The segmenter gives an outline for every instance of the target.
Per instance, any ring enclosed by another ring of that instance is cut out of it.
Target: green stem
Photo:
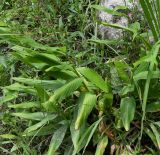
[[[148,73],[146,81],[145,86],[143,97],[142,108],[142,112],[141,127],[141,131],[139,141],[141,141],[144,128],[144,123],[146,112],[146,107],[148,98],[148,94],[150,85],[150,82],[152,78],[152,73],[154,69],[154,65],[156,64],[156,59],[159,51],[160,45],[159,46],[160,42],[159,40],[153,47],[151,51],[153,56],[152,57],[151,61],[150,59],[150,64]]]
[[[85,88],[88,92],[90,91],[88,87],[87,86],[87,85],[83,79],[83,84]],[[75,72],[78,77],[82,77],[76,69],[74,66],[73,68]]]

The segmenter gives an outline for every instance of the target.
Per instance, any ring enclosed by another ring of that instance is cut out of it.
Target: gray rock
[[[123,34],[123,30],[117,29],[111,27],[107,27],[102,25],[99,25],[98,30],[99,33],[103,39],[117,39],[122,38]],[[112,23],[124,26],[128,26],[128,18],[122,16],[122,17],[115,17],[115,16],[102,11],[100,11],[98,15],[100,20],[104,22],[105,22],[109,23],[114,24]],[[133,6],[133,3],[128,2],[130,1],[124,0],[101,0],[100,5],[107,8],[112,9],[113,9],[118,6],[127,6],[130,10]],[[134,2],[134,6],[136,3],[138,2]],[[116,20],[114,19],[116,18]]]

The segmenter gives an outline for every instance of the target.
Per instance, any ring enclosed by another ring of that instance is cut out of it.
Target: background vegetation
[[[98,155],[108,154],[127,155],[133,154],[158,155],[160,150],[160,117],[159,113],[160,109],[160,84],[159,80],[160,74],[159,68],[160,26],[160,4],[159,0],[141,0],[139,6],[135,6],[130,10],[126,7],[115,8],[114,10],[105,9],[105,12],[118,16],[128,16],[128,11],[133,15],[129,17],[129,26],[125,27],[118,25],[99,21],[97,17],[97,13],[105,8],[99,6],[99,0],[57,0],[53,1],[49,0],[44,1],[40,0],[2,0],[0,7],[0,88],[0,154],[27,155],[38,155],[42,154],[51,155],[59,154],[70,155],[82,154],[91,155],[93,154]],[[98,24],[123,30],[123,38],[120,40],[101,39],[98,33]],[[119,11],[125,12],[120,14]]]

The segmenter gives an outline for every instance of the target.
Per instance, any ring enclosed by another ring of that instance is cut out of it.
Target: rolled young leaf
[[[67,130],[67,126],[63,126],[60,128],[54,133],[50,143],[49,148],[47,155],[55,155],[55,154],[57,150],[61,144],[63,140]]]

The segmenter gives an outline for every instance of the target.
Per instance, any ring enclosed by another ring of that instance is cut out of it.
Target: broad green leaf
[[[41,53],[38,51],[32,50],[32,49],[19,46],[15,46],[11,48],[17,52],[13,54],[16,56],[21,57],[26,61],[24,62],[32,64],[35,63],[33,64],[38,63],[43,63],[51,65],[56,65],[61,64],[59,57],[56,56],[54,52],[54,54],[52,53],[47,53],[45,52]]]
[[[18,82],[26,84],[32,86],[40,86],[44,88],[44,89],[47,88],[45,89],[50,89],[54,90],[60,87],[64,84],[64,81],[58,80],[41,80],[35,79],[23,78],[19,77],[15,77],[12,79]]]
[[[95,122],[87,129],[86,130],[83,134],[82,132],[82,135],[81,135],[79,140],[75,148],[74,149],[73,154],[71,155],[75,155],[83,148],[84,148],[83,152],[84,152],[90,141],[93,136],[93,135],[98,127],[98,126],[102,119],[102,117],[97,121]]]
[[[18,93],[14,91],[10,91],[4,96],[0,97],[0,105],[6,102],[8,102],[18,97]]]
[[[52,115],[48,115],[39,122],[27,128],[24,132],[24,134],[26,134],[30,132],[34,131],[41,127],[45,126],[48,122],[53,120],[58,116],[53,114]]]
[[[102,116],[99,120],[94,123],[94,126],[89,134],[89,135],[86,140],[87,140],[83,150],[83,154],[84,153],[86,149],[89,144],[89,141],[90,143],[92,136],[93,138],[93,135],[97,129],[100,122],[103,118]]]
[[[103,155],[105,151],[105,149],[108,144],[108,137],[105,135],[104,135],[98,144],[97,147],[95,155]]]
[[[27,56],[25,60],[30,63],[32,64],[33,63],[45,63],[49,65],[60,65],[61,63],[59,58],[52,54],[42,53],[35,53],[29,56]]]
[[[76,130],[75,127],[75,122],[77,117],[78,111],[78,105],[77,105],[74,110],[74,115],[72,120],[73,120],[70,126],[70,130],[72,142],[74,150],[77,150],[78,148],[78,143],[80,139],[86,130],[87,128],[86,124],[84,124],[81,126],[80,126],[79,130]]]
[[[77,69],[78,71],[79,72],[91,82],[97,86],[99,88],[105,92],[109,92],[109,89],[107,83],[103,80],[101,76],[93,70],[85,67],[82,67]]]
[[[91,112],[95,105],[97,101],[97,99],[96,95],[89,93],[82,93],[79,98],[78,103],[79,106],[77,118],[75,124],[75,129],[79,129],[81,125],[85,122],[88,117],[88,116]]]
[[[24,92],[32,94],[35,94],[36,92],[31,86],[29,87],[30,86],[25,86],[21,84],[17,83],[14,83],[14,84],[4,87],[6,89],[13,91]]]
[[[55,56],[54,54],[44,53],[38,53],[34,56],[43,61],[45,60],[46,62],[49,61],[54,63],[61,64],[59,57]]]
[[[46,92],[44,88],[40,86],[36,86],[35,88],[36,88],[38,96],[40,99],[40,100],[42,103],[45,102],[49,99],[49,94],[48,96],[47,90]]]
[[[136,105],[135,99],[131,97],[125,97],[127,98],[122,98],[121,100],[120,107],[121,117],[124,127],[126,130],[127,131],[129,131],[130,127],[130,125],[131,121],[135,118],[134,117]]]
[[[52,70],[48,72],[48,74],[53,76],[53,77],[57,79],[70,80],[76,78],[77,78],[77,76],[73,71],[67,70],[61,70],[57,69],[59,70],[56,69],[56,71],[52,71]]]
[[[155,102],[153,103],[147,104],[146,107],[146,112],[159,112],[160,110],[160,102]]]
[[[36,55],[36,51],[32,50],[31,49],[18,46],[16,46],[12,49],[17,51],[12,54],[16,59],[17,59],[25,63],[35,67],[39,69],[42,69],[48,65],[48,64],[37,59],[32,56],[35,55]]]
[[[53,136],[50,143],[49,148],[47,155],[54,155],[57,150],[61,144],[63,140],[67,130],[67,126],[62,126],[61,128],[57,129],[53,135]]]
[[[21,109],[26,109],[36,107],[40,107],[40,104],[39,104],[35,102],[24,102],[19,104],[15,104],[11,105],[13,104],[7,106],[10,108]]]
[[[62,70],[66,71],[64,70],[72,71],[73,70],[73,66],[74,65],[64,62],[59,65],[52,66],[48,68],[45,70],[46,72],[53,71],[58,71]]]
[[[46,63],[41,61],[36,60],[35,58],[31,58],[31,56],[22,57],[19,53],[15,52],[17,53],[13,53],[14,56],[18,58],[17,59],[23,62],[24,63],[25,63],[30,66],[40,70],[44,70],[47,66],[48,67],[50,66]],[[31,60],[28,61],[28,57],[30,57]]]
[[[82,82],[82,79],[81,78],[78,78],[74,79],[63,86],[57,89],[54,93],[49,99],[49,101],[45,102],[42,104],[46,109],[52,111],[50,110],[54,110],[53,107],[54,109],[54,105],[61,101],[70,95],[81,86]]]
[[[26,47],[30,46],[31,48],[40,49],[48,52],[52,52],[57,55],[65,55],[66,49],[65,47],[50,47],[46,45],[43,45],[37,42],[31,38],[24,36],[20,36],[15,38],[17,39],[15,40],[10,37],[11,38],[7,38],[7,40],[11,42],[13,44],[17,46],[23,47],[21,46],[28,46]],[[18,50],[14,48],[16,47],[13,47],[13,50]]]
[[[37,130],[33,131],[29,133],[23,133],[22,136],[27,137],[32,137],[36,135],[37,136],[43,136],[50,135],[54,133],[55,129],[57,126],[54,124],[50,124],[52,123],[49,124],[45,126],[43,126],[43,128],[40,128],[37,133]]]
[[[69,82],[55,91],[53,96],[50,97],[49,101],[54,102],[54,100],[61,100],[65,98],[70,95],[81,86],[82,82],[82,79],[80,78],[76,78],[78,79],[75,79]]]
[[[9,139],[15,139],[17,137],[15,135],[11,134],[2,134],[1,136],[0,134],[0,138]]]
[[[39,112],[31,113],[23,112],[21,113],[11,113],[11,115],[22,118],[32,120],[40,120],[44,119],[47,115],[47,113]]]

